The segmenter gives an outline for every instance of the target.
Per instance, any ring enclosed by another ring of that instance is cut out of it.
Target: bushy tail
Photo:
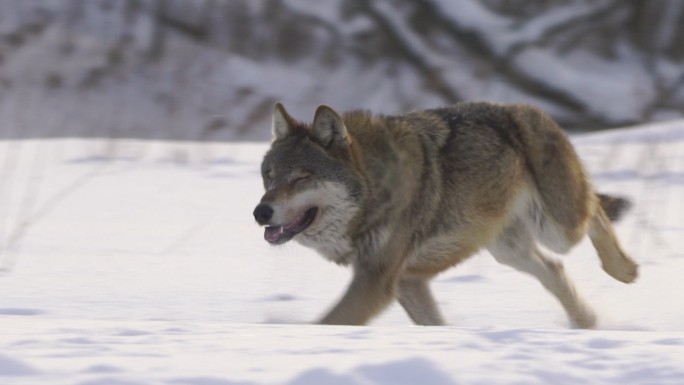
[[[615,222],[619,221],[626,212],[632,207],[632,203],[627,199],[622,197],[603,194],[598,193],[597,196],[598,196],[600,205],[603,210],[606,214],[608,218],[611,222]]]

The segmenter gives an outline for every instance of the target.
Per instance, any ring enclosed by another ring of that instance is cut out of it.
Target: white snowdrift
[[[0,278],[0,384],[101,385],[179,384],[206,385],[271,384],[680,384],[684,375],[684,311],[680,298],[684,263],[684,121],[575,137],[574,141],[601,191],[629,196],[636,203],[633,212],[616,228],[625,246],[642,265],[640,281],[632,285],[619,284],[602,272],[592,247],[585,241],[563,259],[571,276],[602,318],[599,331],[570,330],[559,305],[533,280],[496,263],[485,252],[436,279],[433,287],[451,327],[413,327],[398,306],[392,307],[369,327],[310,326],[342,292],[350,274],[296,244],[269,248],[250,215],[261,194],[258,165],[268,145],[165,142],[60,140],[0,141],[0,264],[5,272]]]

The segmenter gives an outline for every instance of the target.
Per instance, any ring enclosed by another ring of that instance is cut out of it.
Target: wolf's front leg
[[[353,325],[364,325],[372,318],[386,308],[396,296],[398,268],[372,268],[358,264],[354,268],[354,276],[344,296],[320,322],[322,324]]]
[[[418,325],[432,326],[441,325],[446,325],[430,289],[428,279],[424,278],[403,278],[399,284],[399,302],[406,311],[412,320]]]

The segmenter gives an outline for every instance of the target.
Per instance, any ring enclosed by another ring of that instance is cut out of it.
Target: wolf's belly
[[[408,255],[405,264],[405,269],[406,275],[412,276],[429,277],[433,276],[461,262],[469,257],[477,251],[478,247],[475,246],[455,235],[440,235],[425,240]]]

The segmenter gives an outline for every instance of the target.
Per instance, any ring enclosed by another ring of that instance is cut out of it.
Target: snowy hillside
[[[0,138],[72,137],[141,138],[189,140],[268,140],[268,134],[258,128],[268,124],[274,101],[283,101],[294,115],[307,119],[318,104],[326,103],[342,110],[361,108],[386,113],[450,104],[463,99],[530,103],[541,107],[568,128],[583,130],[635,124],[641,122],[684,117],[684,2],[677,0],[589,0],[567,1],[513,0],[318,0],[1,0],[0,5]]]
[[[343,291],[350,274],[296,244],[268,247],[250,214],[261,194],[258,165],[268,145],[84,140],[0,141],[0,346],[0,385],[115,385],[378,384],[681,384],[684,377],[684,309],[681,299],[684,251],[684,121],[669,123],[573,137],[600,190],[630,196],[636,207],[616,229],[625,247],[642,265],[640,280],[631,286],[618,283],[601,271],[595,252],[586,241],[564,258],[568,272],[600,316],[599,331],[571,330],[560,306],[533,280],[496,263],[484,252],[436,279],[433,285],[450,327],[414,327],[396,305],[368,327],[307,326],[324,312]]]

